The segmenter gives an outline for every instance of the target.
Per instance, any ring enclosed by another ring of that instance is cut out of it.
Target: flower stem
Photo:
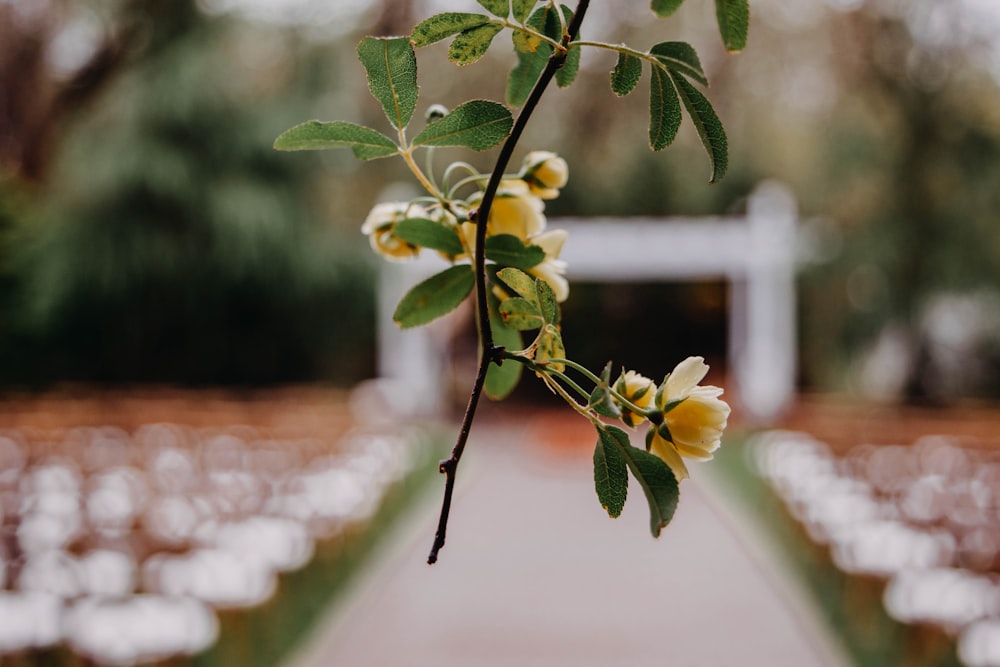
[[[411,148],[406,150],[400,150],[399,153],[402,157],[410,170],[418,181],[427,191],[431,195],[439,201],[443,201],[444,197],[439,190],[429,178],[424,173],[414,159]]]
[[[458,465],[464,451],[490,363],[503,361],[503,348],[495,346],[489,319],[485,262],[485,242],[488,217],[495,195],[518,142],[530,117],[536,108],[543,93],[566,60],[566,46],[578,32],[589,5],[589,0],[580,0],[562,43],[562,49],[556,49],[537,80],[501,149],[474,220],[477,224],[476,233],[474,268],[476,280],[476,306],[481,346],[480,363],[457,440],[450,457],[439,464],[439,471],[446,476],[444,496],[436,534],[427,562],[431,565],[437,561],[439,551],[444,545]],[[413,171],[412,157],[404,154]]]

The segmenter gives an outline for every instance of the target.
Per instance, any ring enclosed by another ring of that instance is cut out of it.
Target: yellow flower
[[[395,236],[393,232],[396,225],[401,221],[408,218],[425,218],[429,215],[425,208],[419,205],[402,202],[388,202],[378,204],[372,209],[361,227],[362,233],[368,235],[370,244],[374,251],[393,261],[404,261],[415,257],[419,252],[420,248],[410,244]]]
[[[532,194],[527,183],[519,179],[507,179],[502,181],[491,206],[487,231],[489,235],[510,234],[524,240],[543,231],[546,225],[546,219],[544,213],[544,202]],[[469,200],[470,207],[477,205],[482,195],[478,193]]]
[[[544,232],[528,239],[528,243],[541,247],[545,254],[544,260],[527,271],[532,274],[544,280],[552,289],[557,301],[562,302],[568,298],[569,292],[569,284],[565,276],[567,266],[565,261],[557,259],[568,236],[568,232],[563,229],[557,229]]]
[[[533,151],[526,156],[523,165],[521,175],[533,194],[542,199],[553,199],[558,197],[560,188],[564,187],[568,179],[568,166],[564,159],[552,152],[546,151]]]
[[[689,357],[677,365],[658,389],[655,398],[655,406],[662,411],[662,422],[653,426],[647,434],[647,445],[651,452],[663,459],[671,468],[679,480],[687,478],[689,474],[682,457],[700,460],[709,460],[713,458],[713,452],[720,446],[722,434],[727,425],[730,409],[729,405],[719,398],[724,390],[714,386],[702,386],[698,384],[709,370],[702,357]]]
[[[651,380],[634,371],[626,371],[618,380],[615,386],[615,390],[631,403],[641,408],[647,408],[652,405],[656,391],[656,386]],[[634,427],[643,422],[646,418],[622,406],[621,411],[621,420],[630,427]]]
[[[544,260],[527,271],[544,280],[552,289],[558,302],[566,301],[569,294],[569,284],[565,277],[566,263],[558,258],[569,233],[562,229],[545,231],[544,202],[531,194],[526,183],[520,180],[504,180],[491,207],[486,235],[511,234],[527,245],[538,245],[545,253]],[[476,223],[462,223],[460,227],[469,257],[473,256],[472,250],[475,244]],[[470,206],[482,196],[475,195]]]

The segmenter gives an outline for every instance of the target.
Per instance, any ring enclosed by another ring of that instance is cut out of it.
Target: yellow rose
[[[526,156],[523,165],[521,175],[532,193],[542,199],[553,199],[558,197],[560,188],[564,187],[568,179],[568,166],[564,159],[549,151],[533,151]]]
[[[563,229],[557,229],[544,232],[528,239],[528,243],[541,247],[545,254],[545,258],[537,265],[529,269],[529,273],[544,280],[552,289],[557,301],[562,302],[568,298],[569,292],[569,284],[565,276],[567,266],[565,261],[557,259],[568,236],[568,232]]]
[[[428,218],[427,210],[419,205],[402,202],[388,202],[377,204],[369,213],[361,228],[362,233],[368,235],[371,247],[379,254],[392,261],[404,261],[415,257],[419,252],[420,248],[410,244],[395,236],[393,232],[396,225],[401,221],[408,218]]]
[[[487,231],[489,235],[510,234],[524,240],[543,231],[546,225],[546,219],[544,215],[544,202],[532,194],[527,183],[519,179],[507,179],[502,181],[491,206]],[[469,200],[470,208],[477,205],[482,196],[480,192]]]
[[[626,371],[618,380],[614,389],[627,400],[636,406],[642,408],[647,408],[652,405],[656,391],[656,386],[651,380],[633,371]],[[634,427],[643,422],[646,418],[633,412],[622,405],[621,418],[624,423],[630,427]]]
[[[542,212],[544,205],[542,201],[530,194],[524,181],[503,181],[491,208],[487,230],[487,235],[508,234],[515,236],[527,245],[537,245],[545,252],[544,260],[527,271],[544,280],[552,289],[558,302],[564,302],[569,296],[569,284],[565,277],[566,263],[558,258],[569,233],[564,229],[544,231],[546,221]],[[468,256],[472,257],[475,243],[476,223],[467,222],[460,225],[461,235],[468,251]]]
[[[647,444],[651,452],[663,459],[671,468],[679,480],[687,478],[689,474],[682,457],[700,460],[709,460],[713,458],[713,452],[720,446],[722,434],[727,425],[730,409],[729,405],[719,398],[724,390],[714,386],[702,386],[698,384],[706,375],[708,368],[702,357],[689,357],[677,365],[658,389],[655,398],[655,406],[662,411],[662,422],[653,426],[647,435]]]

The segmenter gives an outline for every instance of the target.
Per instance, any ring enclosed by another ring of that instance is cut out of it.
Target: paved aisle
[[[657,541],[648,534],[646,504],[634,482],[623,517],[611,521],[600,507],[593,490],[589,450],[544,447],[533,462],[527,456],[540,437],[530,421],[518,427],[478,428],[461,467],[447,543],[436,566],[425,565],[440,500],[439,484],[340,606],[332,611],[287,667],[616,667],[668,665],[675,667],[835,667],[844,663],[794,596],[733,532],[733,519],[724,516],[704,474],[684,483],[678,515]]]

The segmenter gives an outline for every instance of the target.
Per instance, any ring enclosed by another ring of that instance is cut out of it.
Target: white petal
[[[678,364],[667,379],[666,386],[666,396],[668,400],[685,396],[705,377],[709,368],[704,362],[703,357],[689,357]]]

